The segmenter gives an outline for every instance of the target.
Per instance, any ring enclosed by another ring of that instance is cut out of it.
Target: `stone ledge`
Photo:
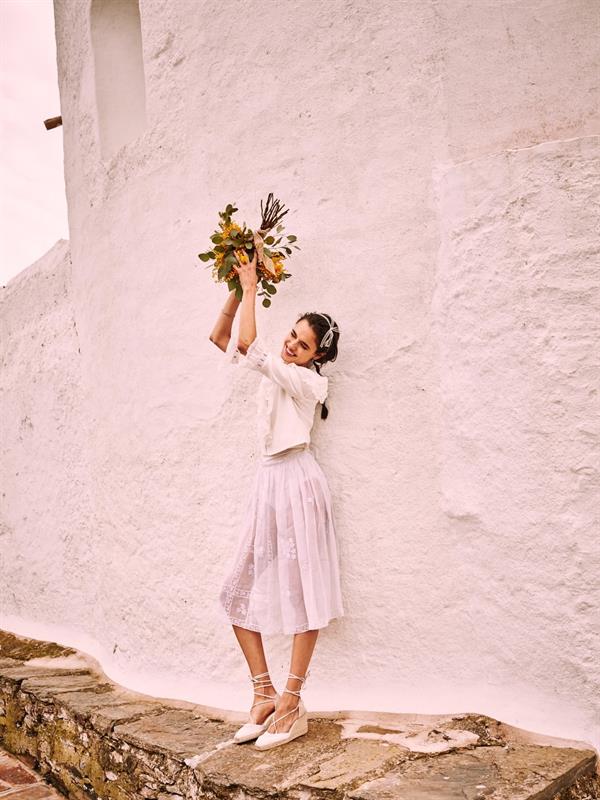
[[[236,745],[231,737],[247,715],[174,700],[160,700],[125,689],[109,680],[94,659],[73,649],[0,631],[0,741],[10,753],[29,759],[36,769],[72,800],[189,800],[231,797],[337,798],[351,800],[569,800],[587,798],[577,787],[597,785],[597,753],[583,743],[560,740],[520,730],[483,715],[469,714],[430,716],[355,712],[309,713],[309,733],[285,746],[266,751],[255,750],[252,742]]]

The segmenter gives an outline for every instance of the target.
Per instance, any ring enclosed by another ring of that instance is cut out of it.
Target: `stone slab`
[[[503,747],[493,746],[465,751],[456,751],[435,757],[428,756],[406,763],[382,776],[364,784],[348,794],[348,800],[551,800],[556,793],[572,784],[577,776],[584,773],[595,760],[595,751],[584,751],[567,748],[521,744],[517,746],[507,745]]]
[[[107,681],[103,683],[98,680],[97,676],[89,673],[82,672],[80,673],[65,673],[67,674],[37,676],[25,679],[21,684],[21,690],[34,694],[41,700],[51,700],[61,693],[70,693],[77,689],[100,689],[104,687],[108,692],[113,684]]]
[[[39,677],[43,678],[53,676],[58,676],[63,675],[67,676],[82,675],[92,675],[89,669],[84,668],[76,670],[65,668],[58,668],[54,669],[25,663],[21,665],[8,667],[4,666],[0,667],[0,680],[2,678],[16,682],[20,682],[26,679]]]
[[[113,728],[113,737],[143,749],[151,748],[163,753],[183,758],[212,752],[226,740],[231,737],[238,726],[207,719],[202,715],[186,710],[166,708],[161,712],[145,716],[137,720],[117,725]]]
[[[264,792],[284,792],[287,788],[301,785],[317,772],[321,762],[330,760],[345,747],[341,742],[340,726],[325,720],[311,719],[307,734],[283,746],[264,751],[257,750],[252,741],[240,744],[233,742],[232,737],[238,726],[229,726],[219,746],[210,752],[195,754],[185,760],[188,765],[196,768],[204,783],[219,795],[226,796],[242,786],[249,794]]]
[[[315,771],[315,764],[310,764],[310,776],[301,781],[302,785],[322,790],[344,790],[353,785],[359,780],[365,780],[372,772],[382,773],[405,761],[410,756],[407,748],[401,746],[378,741],[359,739],[341,740],[341,747],[331,758],[323,759]]]
[[[60,703],[73,717],[83,721],[88,719],[94,728],[104,735],[113,729],[115,725],[148,713],[154,713],[164,708],[162,703],[151,698],[146,699],[141,695],[134,694],[112,683],[107,690],[106,685],[98,686],[97,690],[65,692],[60,693]]]
[[[11,667],[22,666],[24,662],[22,660],[14,659],[6,657],[0,657],[0,668],[5,667]]]
[[[152,698],[113,683],[91,663],[89,668],[65,668],[65,663],[86,664],[86,654],[61,655],[36,657],[33,662],[6,658],[0,659],[0,740],[20,754],[32,757],[39,768],[74,798],[97,796],[112,800],[163,798],[193,800],[203,797],[321,798],[329,795],[333,800],[554,800],[580,800],[579,796],[558,795],[579,777],[593,775],[597,755],[583,744],[554,739],[543,745],[541,735],[530,736],[482,714],[431,715],[401,715],[347,711],[325,716],[310,712],[308,733],[284,746],[265,751],[256,750],[252,741],[237,745],[232,739],[244,716],[166,698]],[[0,788],[8,784],[0,775]]]
[[[138,722],[145,716],[158,713],[164,708],[161,704],[149,702],[148,703],[131,701],[118,704],[110,705],[110,704],[91,710],[89,714],[89,721],[94,730],[104,735],[115,732],[115,728]]]
[[[23,660],[29,660],[35,658],[49,657],[51,658],[68,656],[77,654],[78,651],[70,647],[47,641],[31,639],[27,637],[20,636],[11,632],[0,630],[0,657]]]

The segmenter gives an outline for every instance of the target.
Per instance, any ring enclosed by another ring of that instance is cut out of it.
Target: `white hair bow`
[[[322,350],[326,350],[330,345],[333,339],[333,333],[335,332],[339,333],[339,329],[336,324],[331,322],[325,315],[321,314],[317,314],[327,320],[330,327],[323,337],[320,344],[319,349]]]

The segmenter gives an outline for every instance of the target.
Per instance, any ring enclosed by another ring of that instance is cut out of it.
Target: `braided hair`
[[[303,314],[296,320],[296,324],[305,319],[314,331],[317,343],[317,353],[322,349],[319,346],[323,338],[332,326],[338,327],[333,319],[328,315],[315,312],[308,312]],[[336,360],[338,352],[339,331],[333,331],[331,341],[328,347],[323,348],[325,352],[320,357],[313,359],[313,363],[318,374],[321,374],[321,367],[327,362]],[[327,419],[329,411],[325,403],[323,403],[321,409],[321,419]]]

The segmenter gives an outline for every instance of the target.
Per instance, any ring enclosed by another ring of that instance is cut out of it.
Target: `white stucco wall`
[[[73,0],[55,0],[72,267],[61,261],[78,341],[42,306],[42,318],[61,331],[51,348],[68,417],[69,443],[52,471],[45,470],[38,443],[24,443],[18,428],[32,397],[37,397],[33,429],[59,443],[53,392],[41,399],[34,383],[38,351],[26,339],[44,297],[33,300],[22,274],[9,283],[4,314],[24,324],[11,326],[4,352],[21,353],[6,374],[10,413],[2,454],[7,472],[20,461],[40,473],[30,485],[38,515],[34,527],[23,520],[32,497],[12,480],[6,483],[1,625],[31,635],[45,635],[95,653],[110,676],[139,690],[242,709],[249,705],[247,669],[232,632],[213,609],[226,562],[231,554],[255,463],[254,396],[258,377],[231,369],[207,338],[227,290],[212,284],[198,257],[227,202],[238,202],[241,219],[255,226],[262,198],[272,191],[291,209],[285,220],[304,248],[289,263],[294,277],[283,286],[270,310],[258,308],[258,330],[274,348],[299,311],[318,310],[333,314],[341,329],[339,359],[324,370],[330,377],[330,417],[314,424],[315,451],[329,478],[337,521],[346,616],[320,633],[304,695],[308,709],[360,708],[415,712],[478,711],[539,732],[600,743],[597,534],[593,526],[597,493],[597,363],[592,359],[599,281],[593,258],[594,157],[598,152],[594,54],[597,5],[591,0],[400,2],[213,3],[140,1],[147,128],[106,160],[102,157],[88,7]],[[290,637],[268,637],[268,655],[281,686],[288,668]],[[80,482],[75,494],[70,471],[74,451]],[[31,272],[44,275],[50,253]]]
[[[68,241],[61,239],[40,259],[14,277],[3,290],[0,310],[1,400],[2,435],[0,441],[1,462],[0,571],[0,615],[12,614],[21,622],[56,623],[69,616],[68,608],[77,609],[77,625],[83,632],[94,626],[93,602],[98,590],[94,580],[93,525],[92,482],[88,471],[89,436],[79,340],[71,290],[71,265]]]

